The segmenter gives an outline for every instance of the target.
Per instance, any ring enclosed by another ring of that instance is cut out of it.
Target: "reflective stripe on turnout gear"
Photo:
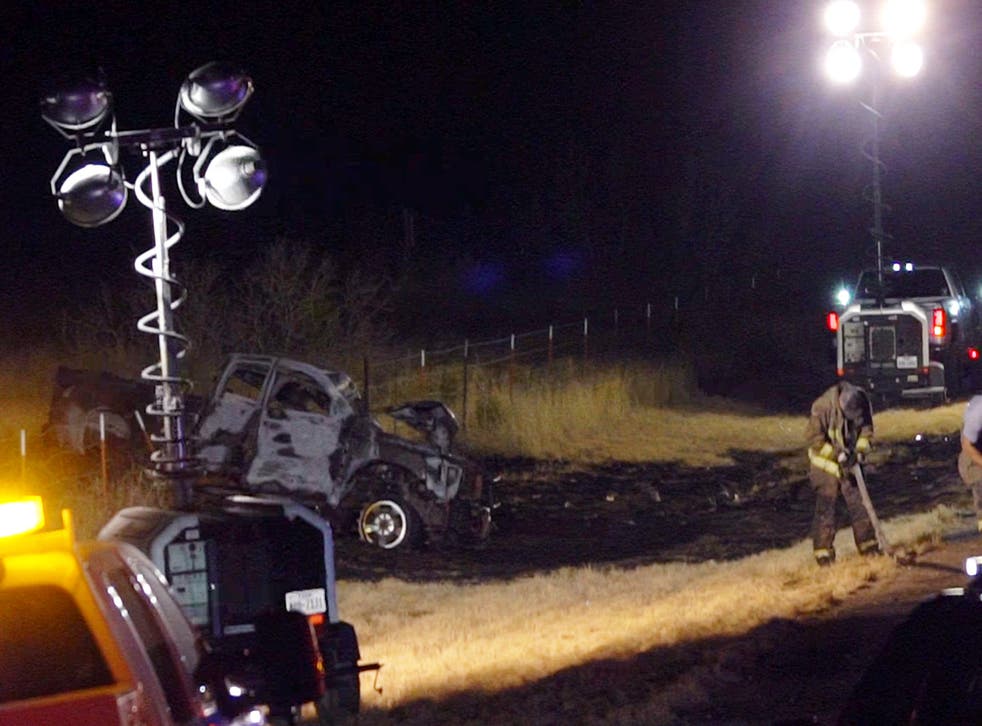
[[[873,540],[867,541],[859,544],[857,548],[860,554],[864,554],[876,550],[878,550],[879,546],[877,540]]]
[[[857,439],[855,447],[855,451],[859,453],[868,453],[871,448],[871,444],[868,438],[864,436],[861,436]]]
[[[842,478],[842,473],[841,468],[838,463],[827,458],[809,448],[808,455],[811,465],[837,478]],[[826,443],[822,448],[823,452],[827,446],[831,450],[831,445]]]

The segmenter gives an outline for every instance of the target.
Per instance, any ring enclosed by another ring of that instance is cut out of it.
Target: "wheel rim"
[[[399,546],[406,538],[408,531],[408,514],[400,503],[392,500],[381,500],[370,503],[363,511],[359,520],[359,532],[362,539],[370,544],[385,549],[392,549]]]

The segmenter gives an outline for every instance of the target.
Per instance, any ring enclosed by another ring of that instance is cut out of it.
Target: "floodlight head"
[[[924,26],[927,16],[926,4],[922,0],[888,0],[883,7],[882,14],[882,23],[884,28],[889,35],[896,38],[909,37],[919,32]]]
[[[862,69],[862,60],[859,52],[853,44],[845,40],[839,40],[832,45],[827,54],[825,62],[825,71],[834,82],[845,83],[853,81],[858,77]]]
[[[78,132],[97,127],[106,117],[110,111],[112,103],[112,96],[103,83],[87,78],[67,87],[57,89],[43,97],[41,101],[41,109],[42,117],[57,129],[65,133]]]
[[[99,163],[88,163],[71,173],[60,186],[57,195],[59,209],[70,222],[83,227],[96,227],[115,219],[125,206],[127,199],[127,189],[119,171],[105,164]]]
[[[827,28],[834,36],[845,37],[852,33],[858,28],[861,14],[858,4],[853,0],[833,0],[825,7],[824,20]]]
[[[895,72],[900,76],[907,78],[911,78],[915,76],[919,73],[923,66],[924,57],[922,48],[916,43],[909,41],[899,41],[893,47],[891,54],[891,64]]]
[[[260,195],[267,179],[266,166],[256,148],[244,145],[234,145],[226,148],[217,154],[208,165],[202,178],[197,179],[199,190],[214,207],[229,211],[237,211],[250,206]]]
[[[250,97],[253,91],[252,78],[243,72],[223,63],[213,62],[202,66],[191,73],[182,85],[179,96],[181,106],[194,117],[203,120],[216,120],[232,115],[241,109]]]

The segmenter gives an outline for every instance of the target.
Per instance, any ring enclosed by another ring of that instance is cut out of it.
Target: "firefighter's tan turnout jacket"
[[[870,451],[873,434],[872,408],[866,395],[862,393],[864,405],[862,418],[858,421],[849,421],[844,415],[839,403],[839,397],[842,386],[847,384],[838,383],[827,390],[813,403],[806,430],[806,436],[808,443],[808,454],[811,465],[837,478],[842,478],[844,473],[839,461],[839,455],[845,453],[848,460],[854,460],[856,455],[864,455]]]

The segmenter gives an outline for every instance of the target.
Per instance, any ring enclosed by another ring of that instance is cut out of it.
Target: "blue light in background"
[[[582,258],[580,254],[573,250],[558,250],[542,260],[542,266],[546,275],[553,280],[566,280],[578,272],[582,267]]]
[[[494,291],[502,285],[505,279],[505,269],[503,264],[495,262],[483,262],[474,264],[463,273],[463,287],[468,293],[479,295],[486,295]]]

